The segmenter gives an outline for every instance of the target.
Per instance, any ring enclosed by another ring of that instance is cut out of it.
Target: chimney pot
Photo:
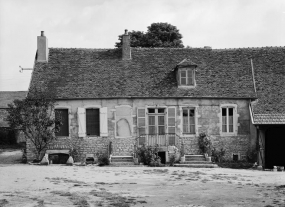
[[[128,35],[128,31],[129,30],[125,29],[125,35]]]
[[[44,31],[41,31],[41,36],[45,36],[44,33]]]

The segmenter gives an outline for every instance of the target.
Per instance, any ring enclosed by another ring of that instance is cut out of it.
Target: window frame
[[[236,136],[238,131],[238,126],[239,126],[238,122],[238,118],[239,116],[237,112],[237,104],[221,104],[220,107],[220,114],[219,112],[220,120],[220,135],[227,136]],[[233,110],[233,132],[229,132],[229,115],[228,117],[229,112],[228,108],[232,108]],[[225,108],[227,108],[226,112],[227,114],[227,131],[225,132],[223,132],[223,119],[222,110]]]
[[[147,118],[146,117],[147,123],[147,127],[146,125],[147,130],[147,134],[149,134],[150,136],[150,131],[149,128],[150,126],[155,128],[155,133],[151,135],[163,135],[167,134],[167,130],[166,128],[167,126],[166,121],[167,109],[168,108],[159,106],[155,107],[152,107],[150,106],[146,108],[146,112]],[[152,116],[154,116],[154,125],[150,125],[149,122],[149,118]],[[162,116],[163,116],[164,124],[162,125],[159,124],[159,117]],[[162,126],[164,127],[164,132],[163,134],[159,134],[159,127],[163,127]],[[159,113],[158,110],[159,109],[164,109],[164,111],[163,113]],[[154,109],[154,113],[149,113],[149,109]]]
[[[197,104],[184,104],[186,105],[181,105],[179,106],[179,110],[180,116],[179,114],[180,122],[179,127],[180,133],[180,137],[195,137],[199,135],[199,127],[202,127],[199,124],[198,120],[201,116],[198,111],[199,105]],[[185,108],[190,108],[194,109],[195,117],[194,115],[195,125],[195,133],[192,134],[188,133],[184,133],[183,130],[183,109]]]
[[[196,133],[196,112],[195,107],[182,107],[182,133],[186,135],[195,135]],[[184,110],[187,110],[187,118],[188,124],[186,125],[188,129],[189,132],[184,132],[184,125],[185,127],[184,120],[184,115],[183,117],[184,113],[183,114]],[[190,110],[194,110],[194,124],[191,124],[190,114]],[[194,125],[194,131],[192,134],[191,131],[191,125]]]
[[[179,68],[178,72],[179,86],[182,87],[195,87],[196,83],[195,78],[195,67],[182,67],[184,68]],[[192,82],[190,85],[189,80],[189,75],[191,71],[191,78]],[[186,84],[182,84],[182,78],[186,78],[185,79]],[[186,72],[186,77],[182,77],[182,72]]]

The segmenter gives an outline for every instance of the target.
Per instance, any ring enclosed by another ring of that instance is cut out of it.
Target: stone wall
[[[250,122],[250,116],[248,106],[249,100],[223,99],[105,99],[99,100],[96,99],[92,100],[74,100],[58,101],[56,107],[61,108],[65,108],[69,110],[69,137],[59,137],[48,149],[68,149],[71,147],[67,143],[71,141],[76,142],[80,149],[83,157],[87,154],[95,154],[101,151],[105,151],[108,144],[112,141],[113,151],[113,155],[132,155],[137,136],[137,111],[138,107],[167,107],[171,106],[176,108],[176,133],[185,144],[185,152],[191,154],[199,154],[198,144],[198,137],[201,132],[205,132],[211,136],[215,147],[219,148],[223,147],[226,151],[226,158],[231,159],[233,153],[240,153],[241,157],[245,156],[248,150],[252,148],[255,144],[251,137]],[[87,136],[78,138],[78,126],[77,111],[78,107],[97,107],[95,108],[107,107],[108,123],[108,137]],[[226,104],[231,104],[235,106],[237,111],[235,118],[237,122],[235,129],[235,133],[231,135],[226,135],[221,132],[221,106]],[[182,134],[182,107],[194,107],[196,111],[196,133],[192,135]],[[119,127],[123,127],[128,125],[128,132],[124,133]],[[130,110],[126,109],[122,109],[119,107],[129,107]],[[123,119],[125,121],[118,124],[118,121]],[[31,150],[28,150],[28,154],[31,155]],[[29,149],[31,145],[27,145]]]

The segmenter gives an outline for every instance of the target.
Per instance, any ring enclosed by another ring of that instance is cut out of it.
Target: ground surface
[[[26,206],[37,207],[60,206],[116,206],[120,207],[135,206],[187,206],[191,207],[206,206],[268,206],[285,206],[285,172],[281,172],[223,169],[224,168],[208,169],[178,168],[170,167],[157,168],[145,167],[108,167],[86,166],[67,166],[61,165],[39,166],[23,164],[7,164],[7,158],[5,164],[1,164],[4,156],[2,151],[0,154],[0,207],[5,206]]]

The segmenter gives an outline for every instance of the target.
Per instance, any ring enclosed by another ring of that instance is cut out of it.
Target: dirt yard
[[[46,207],[51,206],[80,206],[84,207],[95,206],[113,206],[117,207],[138,206],[190,206],[188,207],[215,206],[219,207],[224,206],[285,206],[285,172],[281,172],[223,169],[224,168],[208,169],[178,168],[172,167],[155,168],[147,167],[108,167],[86,166],[68,166],[60,165],[38,166],[23,164],[7,164],[0,164],[0,206],[8,206]],[[2,158],[0,153],[0,163]]]

